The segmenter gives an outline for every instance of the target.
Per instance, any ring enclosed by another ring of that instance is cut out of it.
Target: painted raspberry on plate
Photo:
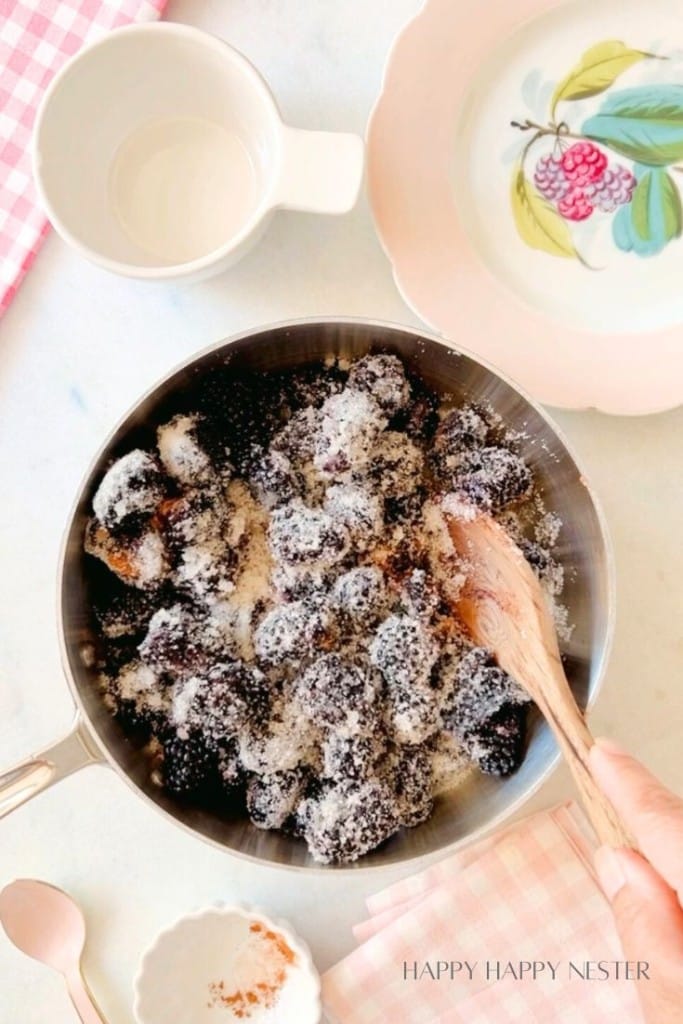
[[[528,246],[562,259],[573,258],[590,267],[580,250],[599,234],[602,248],[607,225],[617,250],[643,257],[655,255],[683,234],[683,206],[677,174],[683,163],[683,86],[667,82],[667,53],[651,53],[618,40],[607,40],[591,46],[569,72],[546,83],[536,70],[529,74],[523,88],[526,101],[536,106],[545,94],[549,96],[548,119],[512,121],[511,126],[528,134],[513,171],[511,198],[514,221],[520,237]],[[659,81],[650,74],[646,84],[615,90],[615,83],[626,71],[637,71],[637,64],[654,60],[661,61]],[[595,217],[595,228],[589,231],[576,226]],[[532,85],[532,79],[542,83],[542,89]],[[632,165],[617,162],[618,158],[630,160]]]

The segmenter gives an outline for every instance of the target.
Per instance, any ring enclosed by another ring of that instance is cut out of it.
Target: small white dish
[[[239,259],[261,234],[275,208],[343,214],[354,206],[362,180],[365,147],[357,135],[293,129],[282,122],[273,96],[259,73],[242,55],[220,39],[183,24],[159,23],[128,26],[110,33],[82,51],[54,78],[41,103],[34,130],[34,175],[41,200],[56,231],[85,257],[115,273],[146,279],[200,278],[222,270]]]
[[[320,981],[307,946],[283,921],[271,919],[254,907],[220,904],[186,916],[161,933],[142,959],[135,985],[134,1014],[138,1024],[228,1024],[232,1021],[250,1024],[318,1024],[321,1016]]]

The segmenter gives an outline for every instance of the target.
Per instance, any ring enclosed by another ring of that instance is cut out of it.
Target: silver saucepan
[[[558,555],[567,575],[564,597],[574,631],[563,652],[570,682],[581,707],[587,707],[596,696],[603,675],[613,628],[614,577],[610,546],[602,514],[583,473],[556,427],[541,409],[493,369],[443,339],[383,323],[351,319],[300,320],[250,331],[210,348],[178,368],[140,399],[109,437],[93,461],[72,511],[61,554],[58,613],[64,671],[78,709],[72,732],[56,744],[0,776],[0,817],[67,775],[93,762],[107,762],[149,807],[166,814],[182,826],[219,847],[255,861],[306,869],[341,870],[315,866],[302,841],[255,828],[246,818],[231,820],[178,804],[150,781],[147,760],[103,705],[88,652],[95,642],[93,613],[89,596],[89,560],[83,551],[83,534],[95,489],[112,459],[150,438],[161,417],[172,411],[174,397],[196,386],[202,376],[220,366],[259,371],[293,368],[334,356],[357,357],[373,349],[397,353],[435,392],[491,405],[510,427],[523,433],[522,454],[533,469],[549,510],[558,512],[564,523]],[[535,792],[557,763],[558,753],[552,736],[540,717],[531,719],[528,753],[518,772],[504,781],[475,773],[455,791],[439,799],[433,818],[413,830],[406,830],[350,868],[379,867],[406,861],[466,842],[511,815]]]

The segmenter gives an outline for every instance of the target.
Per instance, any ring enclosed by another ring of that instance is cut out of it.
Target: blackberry
[[[156,612],[150,621],[146,636],[139,646],[140,658],[158,673],[169,672],[173,674],[191,674],[206,661],[202,619],[190,608],[177,603],[169,608],[163,608]]]
[[[369,650],[371,661],[379,669],[390,688],[406,690],[416,685],[427,683],[438,652],[437,644],[420,621],[405,615],[392,615],[381,624],[372,641]]]
[[[522,704],[529,701],[528,695],[510,676],[497,666],[488,652],[482,648],[473,648],[462,657],[455,671],[454,686],[451,693],[444,700],[441,712],[443,726],[461,740],[477,730],[504,706],[514,704]]]
[[[359,566],[338,577],[333,588],[331,598],[333,606],[350,623],[366,626],[376,623],[387,610],[389,599],[383,575],[380,570],[372,566]]]
[[[257,498],[265,508],[269,510],[288,503],[301,496],[303,492],[303,482],[287,456],[281,452],[275,451],[268,451],[256,462],[249,482]]]
[[[434,752],[433,745],[429,743],[398,748],[393,768],[398,803],[400,824],[405,827],[415,827],[425,821],[430,817],[434,807],[433,791],[433,762]]]
[[[422,481],[424,462],[423,452],[404,434],[393,431],[386,431],[378,439],[371,458],[369,467],[366,472],[369,479],[386,498],[404,498],[416,490]]]
[[[258,658],[266,665],[276,665],[289,662],[295,664],[311,655],[332,628],[332,617],[329,609],[314,599],[306,599],[278,605],[265,615],[254,632],[254,649]]]
[[[387,719],[389,728],[395,741],[400,744],[414,745],[423,743],[435,734],[440,727],[438,698],[436,692],[428,686],[414,685],[408,688],[390,689],[387,698]]]
[[[352,470],[359,473],[368,466],[372,458],[378,437],[387,424],[387,418],[378,404],[366,393],[346,388],[343,392],[333,396],[324,403],[321,412],[321,424],[316,437],[314,465],[325,478],[333,480],[346,475]]]
[[[304,793],[306,786],[306,774],[300,770],[274,772],[268,775],[253,776],[247,785],[246,794],[247,810],[252,824],[261,829],[281,829],[294,812]]]
[[[274,702],[271,708],[271,716],[267,722],[247,727],[241,730],[238,738],[240,762],[245,771],[261,775],[292,770],[306,765],[317,764],[319,736],[318,730],[304,713],[298,701],[289,694]]]
[[[217,753],[216,766],[221,785],[229,792],[237,790],[242,784],[244,775],[239,758],[239,746],[234,737],[223,741]]]
[[[320,509],[309,508],[299,501],[274,509],[270,519],[269,544],[275,559],[289,565],[334,565],[343,559],[348,551],[350,542],[348,532],[345,526]]]
[[[170,701],[165,683],[150,669],[137,659],[133,659],[112,674],[105,673],[100,678],[100,688],[105,702],[123,725],[138,733],[147,734],[151,731],[157,732],[167,727],[170,709]]]
[[[466,736],[465,745],[471,758],[484,773],[504,777],[511,775],[517,770],[523,761],[524,755],[528,706],[505,704],[478,729]]]
[[[378,691],[376,683],[367,672],[357,665],[335,653],[321,655],[297,680],[296,691],[301,707],[313,722],[322,727],[341,729],[348,735],[358,734],[370,728],[377,712]]]
[[[325,512],[336,522],[341,524],[348,530],[357,551],[365,551],[381,533],[383,526],[383,512],[381,498],[361,484],[349,484],[345,483],[329,486],[326,491],[324,502]]]
[[[438,400],[436,396],[427,392],[423,392],[416,397],[392,422],[393,429],[402,430],[416,443],[423,444],[432,440],[439,423],[438,412]]]
[[[427,490],[423,487],[417,487],[411,494],[394,497],[387,497],[385,501],[385,518],[388,525],[410,526],[418,524],[422,516],[424,505],[427,498]]]
[[[251,724],[258,725],[267,720],[269,711],[269,690],[267,682],[262,673],[241,661],[231,660],[214,665],[204,676],[192,678],[176,688],[173,704],[174,720],[179,732],[190,732],[202,735],[209,750],[216,751],[241,729]]]
[[[440,422],[434,438],[434,450],[440,457],[445,458],[456,456],[465,450],[485,446],[489,435],[490,427],[484,415],[472,405],[466,405],[448,412]]]
[[[154,612],[155,603],[147,593],[122,587],[119,591],[115,591],[105,600],[95,602],[94,610],[102,635],[108,640],[127,638],[142,638],[146,631],[147,625]]]
[[[315,449],[315,439],[320,427],[321,417],[317,410],[310,408],[304,408],[294,414],[274,437],[271,446],[271,450],[281,453],[288,459],[294,467],[299,468],[312,460]]]
[[[416,568],[412,570],[402,583],[400,593],[401,604],[407,614],[413,618],[429,622],[438,608],[440,601],[440,595],[434,581],[425,570]]]
[[[216,780],[215,760],[207,749],[201,737],[196,734],[190,734],[186,739],[176,735],[166,738],[163,742],[163,755],[161,767],[162,786],[171,794],[182,797],[195,796],[202,794],[210,784]]]
[[[487,447],[472,450],[464,454],[450,482],[452,489],[465,497],[478,507],[490,511],[497,511],[528,493],[532,485],[532,476],[521,457],[504,447]]]
[[[112,532],[134,529],[150,518],[166,495],[166,485],[157,460],[147,452],[135,449],[117,460],[106,473],[95,494],[92,503],[94,512],[99,522]]]
[[[323,766],[322,771],[323,776],[331,781],[341,782],[346,779],[357,782],[367,779],[374,773],[385,749],[385,743],[377,736],[349,736],[333,731],[325,737],[322,747]]]
[[[392,416],[406,405],[410,397],[410,386],[406,378],[403,364],[396,356],[379,354],[380,355],[368,355],[353,363],[349,373],[347,385],[350,389],[369,393],[386,415]]]
[[[315,861],[323,863],[340,862],[352,862],[378,846],[396,832],[399,826],[399,812],[395,796],[386,785],[378,781],[366,781],[359,785],[344,783],[327,787],[316,797],[308,798],[301,803],[298,810],[298,826]]]
[[[199,444],[197,436],[197,426],[199,418],[196,414],[189,415],[179,414],[157,429],[157,446],[161,462],[166,472],[182,486],[193,487],[200,482],[210,482],[215,473],[208,455]]]

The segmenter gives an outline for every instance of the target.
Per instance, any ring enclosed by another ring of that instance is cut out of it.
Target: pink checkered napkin
[[[624,960],[609,907],[592,872],[592,841],[584,818],[571,803],[531,817],[368,899],[369,920],[354,930],[361,946],[323,976],[324,1007],[332,1024],[568,1024],[601,1024],[613,1020],[623,1024],[643,1024],[634,985],[624,981],[586,981],[570,976],[569,962]],[[486,964],[541,960],[561,963],[554,981],[547,969],[536,980],[486,977]],[[477,963],[472,981],[464,970],[441,980],[404,978],[404,965],[466,960]]]
[[[31,175],[31,134],[38,106],[46,88],[57,70],[87,42],[91,41],[107,30],[135,21],[147,21],[158,18],[167,0],[0,0],[0,316],[6,310],[31,264],[47,232],[48,222],[38,203]]]

